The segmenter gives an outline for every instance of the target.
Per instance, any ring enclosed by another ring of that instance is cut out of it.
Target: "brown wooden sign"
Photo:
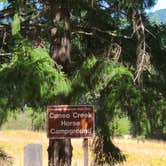
[[[53,139],[72,138],[90,138],[94,136],[94,111],[93,106],[89,105],[57,105],[53,106],[48,106],[47,109],[47,135],[49,139]]]

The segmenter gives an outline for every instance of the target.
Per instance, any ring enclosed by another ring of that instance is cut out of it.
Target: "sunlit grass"
[[[123,165],[126,166],[166,166],[166,150],[165,152],[166,146],[166,142],[162,141],[158,141],[150,140],[139,141],[136,139],[122,139],[116,138],[115,140],[114,138],[114,143],[121,149],[126,156],[127,162]],[[120,163],[119,165],[121,165]]]
[[[146,166],[166,166],[166,158],[156,157],[158,158],[154,157],[156,156],[152,157],[143,156],[143,154],[139,154],[141,155],[137,154],[128,153],[124,154],[126,155],[127,161],[126,165],[130,164],[130,165],[132,164],[133,166],[137,165]]]
[[[123,139],[115,138],[113,141],[123,152],[126,156],[127,161],[122,165],[125,166],[166,166],[166,143],[162,141],[158,141],[146,140],[143,142],[136,139]],[[14,162],[13,166],[23,166],[23,151],[25,146],[32,143],[35,144],[42,144],[43,150],[43,166],[47,166],[48,161],[47,159],[47,155],[48,139],[45,132],[34,132],[28,131],[12,130],[8,130],[6,131],[0,131],[0,148],[1,148],[9,155],[13,157]],[[73,157],[72,166],[83,166],[83,156],[82,139],[72,139],[73,151]],[[93,160],[93,155],[91,151],[89,151],[89,161]],[[123,164],[118,164],[121,165]]]

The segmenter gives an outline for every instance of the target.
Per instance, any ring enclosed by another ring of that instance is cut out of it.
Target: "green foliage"
[[[13,21],[11,25],[12,31],[12,35],[15,35],[19,33],[20,29],[20,18],[18,13],[17,12],[14,16]]]
[[[35,107],[41,106],[41,107],[45,106],[50,103],[55,103],[56,96],[62,95],[66,96],[70,90],[70,83],[67,79],[64,73],[55,70],[54,65],[46,49],[42,48],[33,48],[31,44],[25,39],[19,37],[16,41],[17,42],[15,47],[13,50],[13,54],[12,59],[10,64],[5,64],[1,66],[0,73],[0,108],[4,111],[5,108],[15,108],[19,107],[23,108],[25,105]]]
[[[102,132],[109,137],[111,133],[115,133],[112,127],[111,132],[107,131],[108,127],[111,122],[113,127],[116,124],[117,119],[127,115],[132,123],[132,126],[136,133],[141,133],[143,129],[142,129],[146,116],[144,112],[144,107],[142,101],[143,100],[142,96],[141,91],[133,82],[133,75],[131,71],[127,68],[120,64],[113,62],[108,59],[98,59],[93,56],[85,61],[79,71],[77,71],[73,78],[72,85],[72,90],[74,91],[71,95],[71,102],[78,103],[90,103],[95,105],[97,109],[97,130],[101,128]]]
[[[120,135],[131,134],[130,132],[131,128],[131,124],[130,120],[126,117],[121,117],[123,118],[118,118],[114,119],[114,123],[110,123],[110,130],[114,130],[114,134],[116,135]]]
[[[97,58],[93,56],[87,58],[84,62],[80,68],[80,70],[76,72],[72,80],[72,88],[73,92],[71,95],[71,103],[81,103],[85,104],[86,103],[95,105],[96,111],[96,134],[98,138],[95,145],[96,161],[100,158],[100,162],[102,160],[103,163],[108,162],[110,165],[113,160],[119,160],[119,161],[123,160],[123,156],[116,154],[121,152],[114,147],[110,141],[110,135],[112,135],[116,132],[114,127],[117,123],[117,119],[118,119],[124,116],[128,116],[133,125],[132,124],[133,128],[137,128],[136,132],[141,132],[141,128],[139,124],[140,119],[137,119],[138,116],[142,117],[142,110],[139,110],[141,101],[141,95],[139,89],[134,85],[133,80],[133,75],[131,71],[126,67],[121,64],[114,62],[107,58],[105,59]],[[99,157],[101,152],[101,151],[97,152],[97,151],[103,138],[107,143],[111,146],[102,151],[104,157]],[[111,125],[111,130],[109,129]],[[111,153],[112,157],[109,155]]]
[[[153,89],[154,90],[150,89],[152,90],[148,90],[144,91],[143,95],[144,99],[144,104],[146,109],[147,123],[145,129],[145,135],[148,137],[155,138],[166,139],[165,127],[166,125],[166,115],[165,111],[166,107],[166,101],[164,97],[160,94],[159,96],[157,92],[157,91]]]

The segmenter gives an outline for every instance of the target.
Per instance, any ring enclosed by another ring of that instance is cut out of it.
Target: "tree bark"
[[[48,153],[48,165],[51,166],[61,166],[65,165],[67,166],[71,166],[72,156],[72,150],[71,139],[51,139],[49,140]]]
[[[70,15],[69,8],[67,2],[67,1],[62,3],[62,1],[58,0],[50,0],[50,19],[52,23],[51,32],[50,31],[51,36],[50,51],[50,55],[54,61],[55,63],[55,67],[59,69],[59,65],[62,65],[62,70],[66,72],[67,72],[69,68],[70,56]],[[61,165],[71,166],[72,154],[72,149],[71,140],[69,139],[51,139],[49,140],[48,153],[48,165],[51,166],[63,166]],[[65,104],[69,104],[67,103],[62,103]]]
[[[68,68],[70,60],[70,17],[69,8],[67,4],[67,2],[61,3],[63,2],[59,2],[59,0],[51,0],[51,11],[50,15],[52,23],[51,32],[51,41],[50,50],[50,54],[53,60],[58,64],[63,66],[63,70],[67,72]]]

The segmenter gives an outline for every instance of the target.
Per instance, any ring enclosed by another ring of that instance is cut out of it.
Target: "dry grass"
[[[117,138],[113,140],[116,145],[120,148],[127,157],[127,162],[122,165],[127,166],[166,166],[166,143],[161,141],[150,141],[145,140],[144,142],[140,141],[139,142],[135,139],[123,139]],[[6,153],[13,157],[14,162],[13,166],[23,166],[23,150],[25,145],[28,144],[34,143],[38,144],[42,144],[43,148],[43,166],[47,166],[47,152],[48,140],[46,136],[46,133],[42,132],[19,131],[16,130],[14,131],[0,131],[0,148],[1,148],[6,151]],[[73,149],[73,157],[72,166],[83,166],[83,156],[82,143],[82,139],[72,139]],[[90,152],[90,159],[92,159],[92,155]]]
[[[47,150],[46,152],[47,146],[47,142],[48,142],[46,137],[44,133],[33,132],[27,131],[21,131],[14,130],[10,131],[1,131],[0,134],[0,147],[8,153],[9,155],[13,157],[14,163],[13,165],[16,166],[23,166],[23,154],[24,146],[27,144],[35,143],[36,144],[42,144],[43,148],[43,153],[44,163],[42,164],[47,165],[47,160],[46,162]]]
[[[162,141],[147,140],[129,139],[123,139],[117,138],[112,141],[124,152],[122,153],[126,154],[127,160],[127,162],[122,165],[128,166],[166,166],[166,142]],[[123,164],[119,164],[121,165]]]
[[[42,132],[21,131],[19,131],[21,130],[9,130],[5,131],[0,131],[0,148],[1,148],[6,151],[7,154],[13,157],[13,161],[14,161],[13,165],[16,166],[23,166],[23,152],[25,145],[30,144],[42,144],[43,150],[43,166],[47,166],[48,161],[47,158],[47,154],[48,138],[46,137],[46,133]],[[83,165],[83,161],[82,159],[83,155],[82,144],[82,139],[72,139],[73,149],[73,160],[72,165],[75,166],[81,166]],[[91,152],[90,155],[91,157]]]

